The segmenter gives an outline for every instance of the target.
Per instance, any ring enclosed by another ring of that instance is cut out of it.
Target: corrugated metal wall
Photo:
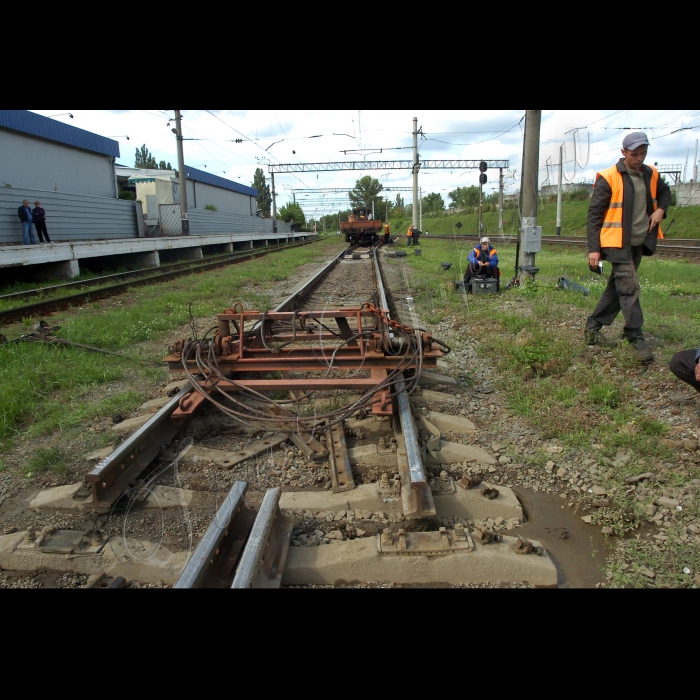
[[[203,209],[208,203],[216,206],[218,211],[248,216],[254,215],[257,205],[255,199],[248,195],[198,182],[186,180],[188,209]]]
[[[190,235],[196,235],[242,233],[257,233],[261,234],[272,233],[272,220],[218,211],[211,211],[200,209],[190,209],[188,214],[190,225]],[[278,221],[278,233],[290,232],[290,227],[288,223]]]
[[[0,129],[0,188],[8,183],[14,188],[28,188],[58,192],[71,192],[100,197],[115,197],[115,175],[112,157],[91,152],[22,134]]]
[[[57,242],[114,239],[138,237],[138,231],[134,201],[130,201],[28,189],[0,187],[0,243],[11,244],[22,244],[22,226],[17,214],[17,209],[22,203],[23,199],[28,199],[33,209],[35,201],[39,200],[46,211],[47,230],[52,241]]]

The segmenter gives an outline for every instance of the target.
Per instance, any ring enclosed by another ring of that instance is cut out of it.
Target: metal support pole
[[[413,123],[413,196],[412,219],[412,224],[415,230],[418,228],[418,152],[417,148],[418,136],[417,118],[413,118]]]
[[[696,182],[698,177],[698,165],[697,161],[698,155],[698,139],[696,139],[694,159],[693,164],[694,162],[693,171],[693,178],[694,182]]]
[[[419,224],[418,228],[422,233],[422,187],[419,187]]]
[[[557,202],[556,227],[556,235],[561,236],[562,209],[563,171],[563,146],[560,146],[559,177],[558,185]]]
[[[272,217],[273,233],[277,233],[277,217],[276,196],[274,178],[274,172],[270,172],[271,179],[271,183],[272,205],[273,209],[272,213]]]
[[[537,227],[538,174],[541,110],[527,110],[525,122],[524,147],[521,180],[522,227]],[[535,275],[531,268],[535,267],[535,253],[525,253],[524,236],[521,228],[521,262],[522,272],[521,279],[534,281]]]
[[[183,141],[181,126],[181,115],[180,110],[174,110],[175,114],[176,132],[176,139],[179,171],[178,174],[180,190],[182,231],[182,235],[189,235],[189,225],[187,199],[186,180],[186,175],[184,162]]]
[[[499,211],[499,221],[498,225],[499,235],[503,235],[503,192],[504,188],[503,177],[503,168],[499,168],[499,205],[498,203]]]
[[[372,200],[372,217],[374,220],[375,216],[375,200]]]

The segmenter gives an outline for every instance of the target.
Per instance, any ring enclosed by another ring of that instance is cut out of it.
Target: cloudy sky
[[[267,176],[267,163],[302,163],[373,160],[411,160],[412,120],[416,116],[425,138],[419,139],[420,159],[509,159],[510,165],[505,192],[513,192],[519,188],[524,110],[414,110],[385,111],[363,110],[318,111],[314,110],[183,110],[183,132],[186,163],[250,186],[256,168],[262,166]],[[565,144],[564,170],[567,181],[593,180],[595,172],[616,162],[626,129],[645,130],[650,138],[649,163],[688,165],[686,179],[691,179],[696,140],[700,135],[700,110],[542,110],[539,184],[556,183],[560,144]],[[120,141],[120,164],[133,166],[135,148],[145,143],[156,159],[170,161],[176,168],[177,157],[171,110],[31,110],[73,125]],[[346,208],[342,195],[309,193],[303,190],[322,188],[352,188],[357,178],[367,173],[377,178],[387,187],[411,187],[411,170],[301,173],[275,175],[279,205],[291,199],[294,191],[308,218]],[[439,191],[448,205],[448,192],[459,186],[477,184],[478,171],[423,169],[418,180],[424,194]],[[487,194],[498,185],[498,171],[488,171]],[[401,192],[407,203],[411,201],[411,192]]]

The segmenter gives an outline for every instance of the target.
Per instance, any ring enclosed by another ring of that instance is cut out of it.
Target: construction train
[[[370,209],[353,209],[351,214],[349,215],[348,220],[340,223],[341,232],[345,234],[345,241],[354,245],[372,245],[379,240],[379,235],[382,230],[382,221],[374,219]]]

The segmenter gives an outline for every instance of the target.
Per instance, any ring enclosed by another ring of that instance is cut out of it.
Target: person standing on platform
[[[41,242],[45,242],[53,245],[50,239],[47,231],[45,218],[46,214],[45,210],[40,205],[40,201],[35,201],[35,207],[32,211],[32,216],[40,243]]]
[[[23,245],[37,244],[39,242],[35,240],[33,229],[34,225],[33,222],[32,211],[29,205],[29,201],[25,199],[22,204],[18,209],[18,216],[22,224]]]

